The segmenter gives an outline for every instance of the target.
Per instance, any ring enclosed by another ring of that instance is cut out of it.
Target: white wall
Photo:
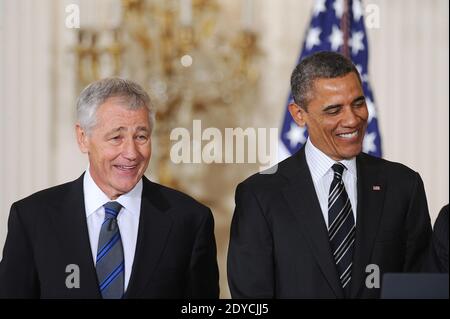
[[[14,201],[50,185],[52,177],[52,155],[53,151],[51,130],[52,126],[52,89],[51,30],[50,25],[52,13],[49,0],[36,1],[32,0],[3,0],[0,9],[0,93],[0,221],[0,246],[3,247],[3,243],[6,233],[6,223],[10,205]]]
[[[405,0],[397,1],[380,0],[371,2],[380,4],[381,14],[381,28],[369,30],[371,54],[371,78],[379,112],[379,121],[383,138],[384,157],[390,160],[401,162],[419,172],[424,180],[431,215],[433,222],[441,207],[449,202],[449,2],[442,0]]]

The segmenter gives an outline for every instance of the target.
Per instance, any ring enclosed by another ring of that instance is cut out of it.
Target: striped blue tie
[[[107,204],[103,205],[105,210],[105,218],[100,231],[97,254],[96,261],[96,270],[101,294],[104,299],[118,299],[122,298],[124,290],[124,260],[123,249],[120,232],[117,222],[117,217],[122,207],[118,202],[108,202]]]
[[[352,263],[355,238],[355,223],[351,204],[343,182],[342,177],[345,167],[342,163],[337,163],[332,166],[334,173],[334,178],[331,184],[328,200],[328,212],[329,224],[328,228],[330,244],[338,271],[339,278],[345,293],[348,297],[351,278]]]

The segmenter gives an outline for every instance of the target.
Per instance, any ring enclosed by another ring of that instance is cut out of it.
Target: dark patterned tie
[[[351,276],[353,252],[355,237],[355,224],[351,204],[343,182],[342,177],[345,167],[342,163],[337,163],[332,166],[334,173],[334,178],[331,184],[328,200],[328,228],[330,244],[333,254],[342,286],[347,297],[349,292]]]
[[[100,291],[104,299],[117,299],[122,298],[124,290],[124,258],[123,249],[120,232],[117,222],[117,217],[122,207],[118,202],[108,202],[107,204],[103,205],[105,210],[105,218],[100,231],[97,254],[96,261],[96,270]]]

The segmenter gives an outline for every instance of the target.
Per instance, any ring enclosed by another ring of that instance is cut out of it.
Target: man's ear
[[[77,123],[75,129],[76,129],[76,133],[78,145],[82,153],[88,153],[89,149],[89,143],[87,134],[84,130],[80,125],[81,124]]]
[[[303,127],[306,125],[305,116],[306,111],[295,103],[293,102],[291,102],[288,107],[290,113],[295,122],[300,126]]]

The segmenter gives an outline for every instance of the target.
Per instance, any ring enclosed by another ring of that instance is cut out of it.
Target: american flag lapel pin
[[[380,191],[381,189],[382,188],[378,185],[373,185],[372,188],[373,191]]]

